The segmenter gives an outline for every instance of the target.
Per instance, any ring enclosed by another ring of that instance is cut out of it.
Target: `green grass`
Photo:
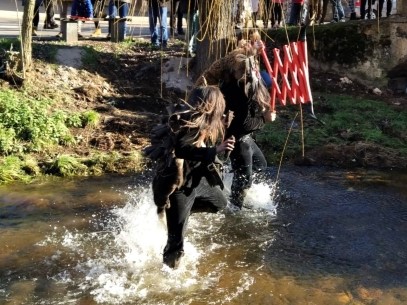
[[[398,111],[384,102],[375,100],[369,100],[347,96],[325,95],[325,99],[314,102],[315,115],[325,124],[318,123],[304,114],[304,140],[305,150],[314,149],[329,144],[347,144],[358,141],[375,144],[397,151],[403,156],[407,156],[407,112]],[[264,149],[270,162],[278,162],[287,140],[287,146],[283,154],[286,159],[299,155],[302,151],[302,136],[299,105],[291,105],[286,107],[280,107],[277,112],[278,116],[275,122],[266,125],[264,129],[257,134],[257,140]],[[296,114],[298,115],[291,129],[292,123]]]

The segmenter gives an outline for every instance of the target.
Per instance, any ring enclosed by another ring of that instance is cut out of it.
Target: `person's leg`
[[[329,1],[330,0],[321,0],[323,1],[322,4],[322,9],[320,21],[320,25],[322,23],[324,23],[327,12]]]
[[[170,5],[170,35],[173,36],[176,30],[176,0],[171,0]]]
[[[271,3],[270,14],[271,28],[275,27],[276,23],[275,25],[276,19],[276,3],[272,2],[274,3]]]
[[[124,2],[120,2],[119,10],[119,14],[120,18],[127,18],[129,11],[129,3]],[[126,37],[127,29],[127,23],[128,22],[124,21],[124,37]]]
[[[158,38],[157,25],[157,21],[159,13],[159,9],[157,3],[155,2],[151,2],[148,9],[149,21],[149,26],[150,32],[151,42],[153,46],[158,46]]]
[[[166,6],[160,6],[159,9],[159,14],[160,30],[160,34],[161,34],[160,38],[160,42],[162,46],[163,47],[167,47],[168,36],[167,25],[167,18],[168,10]]]
[[[367,10],[367,19],[371,19],[372,15],[372,0],[367,0],[368,7]]]
[[[41,3],[38,3],[38,1],[36,1],[34,7],[33,23],[32,36],[38,36],[37,29],[38,31],[38,26],[40,18],[39,10],[40,8]]]
[[[165,210],[167,225],[167,232],[168,236],[166,245],[164,249],[163,258],[163,262],[170,267],[175,269],[178,265],[180,259],[183,255],[184,251],[184,237],[190,212],[195,200],[195,189],[187,195],[185,191],[176,191],[170,195],[170,208]]]
[[[338,15],[339,21],[345,21],[345,16],[344,9],[342,3],[342,1],[341,0],[337,0],[337,5]]]
[[[176,7],[177,13],[177,33],[180,35],[185,35],[185,32],[183,30],[183,12],[178,8],[180,7],[179,5],[180,1],[177,1]]]
[[[379,3],[378,13],[378,17],[381,18],[382,18],[382,12],[384,4],[384,0],[379,0],[378,5]]]
[[[46,18],[44,24],[44,28],[47,29],[53,29],[58,27],[54,19],[54,6],[53,0],[44,0],[44,2],[43,2],[46,9]]]
[[[108,8],[108,11],[109,19],[115,19],[117,15],[117,8],[115,0],[110,0]],[[110,20],[108,24],[108,34],[107,38],[110,38],[111,36],[111,23],[115,21]]]
[[[332,8],[333,19],[332,22],[337,22],[339,21],[338,6],[338,1],[342,1],[340,0],[331,0]]]
[[[252,143],[253,139],[249,136],[246,136],[240,139],[235,143],[235,147],[230,156],[232,168],[234,173],[232,182],[230,199],[231,203],[240,208],[242,208],[244,199],[246,195],[247,191],[250,187],[252,183],[253,165],[253,154]]]
[[[71,17],[79,16],[78,15],[78,1],[80,0],[73,0],[71,8]]]
[[[392,4],[393,6],[392,0],[387,0],[386,14],[388,14],[385,16],[389,17],[391,14],[392,8]]]
[[[367,0],[361,0],[360,7],[360,17],[361,19],[365,19],[366,15],[365,17],[366,13],[366,4]]]
[[[194,204],[192,208],[194,212],[198,211],[213,212],[215,213],[224,209],[227,205],[227,199],[222,191],[219,186],[213,187],[209,185],[205,178],[202,178],[201,182],[195,190],[196,196]]]
[[[193,14],[192,27],[192,33],[191,38],[189,42],[189,46],[188,49],[191,55],[194,56],[196,51],[197,36],[199,29],[199,12],[197,11]]]
[[[291,25],[298,25],[301,11],[301,4],[297,3],[292,3],[292,5],[289,20],[288,24]]]
[[[276,14],[275,19],[276,17],[278,27],[279,27],[283,24],[281,24],[282,18],[283,17],[282,14],[282,4],[280,3],[276,3],[275,6],[275,10]]]

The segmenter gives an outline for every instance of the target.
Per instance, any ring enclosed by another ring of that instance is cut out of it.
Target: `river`
[[[192,305],[211,304],[295,305],[376,304],[390,305],[407,304],[407,172],[349,171],[311,167],[283,167],[277,176],[275,169],[270,169],[271,180],[256,183],[251,189],[243,211],[236,211],[229,207],[222,214],[195,213],[190,216],[184,256],[179,268],[173,271],[162,264],[162,252],[166,239],[165,221],[156,216],[149,181],[150,174],[73,179],[55,179],[26,185],[16,184],[0,187],[0,304],[73,304],[77,305],[112,304],[188,304]],[[225,181],[230,185],[229,175]]]

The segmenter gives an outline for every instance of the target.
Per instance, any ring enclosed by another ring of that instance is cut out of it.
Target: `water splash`
[[[162,253],[166,240],[166,227],[165,220],[157,216],[151,188],[140,187],[126,191],[128,200],[124,206],[113,209],[109,218],[103,227],[103,231],[89,233],[66,231],[59,242],[79,259],[72,271],[65,271],[54,278],[65,283],[74,283],[79,287],[79,291],[74,291],[70,294],[73,299],[77,294],[89,293],[97,303],[116,304],[123,304],[127,302],[154,302],[158,304],[169,295],[178,304],[187,304],[193,295],[198,291],[203,291],[211,287],[215,287],[222,273],[226,272],[228,265],[223,261],[216,261],[208,272],[200,270],[200,262],[220,251],[227,251],[227,235],[225,244],[213,240],[219,237],[227,215],[222,213],[214,214],[206,213],[192,214],[189,221],[187,236],[185,242],[185,254],[179,267],[175,271],[162,264]],[[269,215],[275,213],[276,207],[270,195],[273,187],[264,182],[253,185],[248,194],[247,205],[254,210],[263,210]],[[235,298],[237,294],[247,289],[251,282],[245,276],[240,279],[239,285],[230,297]],[[230,176],[225,180],[231,182]]]

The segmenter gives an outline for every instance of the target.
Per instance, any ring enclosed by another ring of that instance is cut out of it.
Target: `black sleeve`
[[[180,133],[177,137],[175,145],[175,154],[177,158],[193,161],[197,161],[201,162],[208,163],[214,162],[216,155],[216,147],[197,147],[193,145],[186,143],[185,138],[185,134]]]

